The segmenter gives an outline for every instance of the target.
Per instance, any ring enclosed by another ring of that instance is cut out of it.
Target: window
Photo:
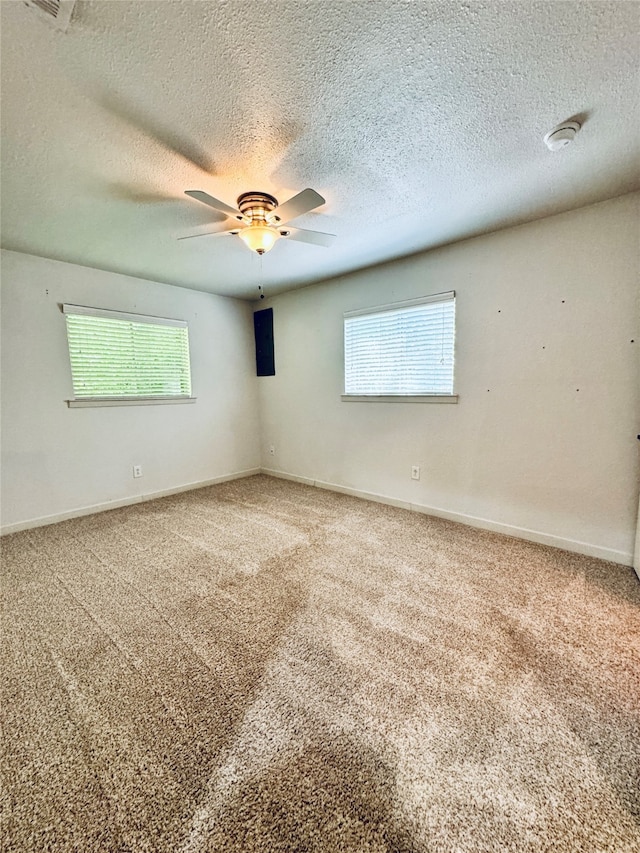
[[[368,309],[348,312],[344,316],[345,389],[344,399],[412,398],[418,401],[456,402],[453,390],[454,346],[455,340],[455,292],[450,292]]]
[[[188,333],[187,323],[183,321],[116,312],[74,305],[63,305],[66,323],[74,396],[68,405],[113,404],[191,401],[191,388]]]

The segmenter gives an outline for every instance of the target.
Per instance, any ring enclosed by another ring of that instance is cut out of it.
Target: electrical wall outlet
[[[140,465],[134,465],[133,468],[133,476],[134,478],[138,478],[142,477],[142,466]]]
[[[269,448],[269,454],[271,455],[275,455],[275,447],[274,445],[270,445]]]
[[[419,480],[420,478],[420,467],[418,466],[412,466],[411,469],[411,478],[415,480]]]

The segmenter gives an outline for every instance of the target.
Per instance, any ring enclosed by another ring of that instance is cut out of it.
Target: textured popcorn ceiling
[[[2,0],[2,223],[3,247],[222,294],[253,298],[259,282],[271,293],[468,236],[619,195],[640,187],[638,54],[640,5],[622,2],[395,2],[391,0],[304,0],[205,2],[79,1],[67,34],[50,29],[18,0]],[[324,207],[295,221],[299,226],[338,234],[332,249],[281,240],[260,262],[236,237],[210,237],[178,242],[177,237],[223,226],[224,217],[183,195],[184,189],[201,189],[233,205],[240,192],[259,188],[284,200],[309,185],[328,199]],[[580,114],[585,124],[574,145],[554,155],[542,143],[543,134],[560,121]]]

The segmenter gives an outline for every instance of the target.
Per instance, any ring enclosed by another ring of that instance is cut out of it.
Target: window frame
[[[188,321],[150,315],[65,303],[60,306],[62,312],[65,316],[65,330],[71,380],[73,388],[73,376],[71,350],[66,319],[66,315],[87,316],[101,317],[105,319],[119,320],[141,324],[145,323],[154,326],[169,326],[173,328],[183,328],[187,330],[187,347],[190,391],[192,391],[191,380],[191,349],[188,331]],[[76,397],[74,388],[74,396],[66,401],[68,408],[154,405],[193,403],[198,399],[191,394],[149,395],[122,395],[84,396]]]
[[[390,311],[399,311],[421,305],[437,302],[453,302],[454,306],[453,344],[454,348],[454,368],[452,378],[452,385],[455,390],[455,348],[456,326],[455,312],[456,294],[454,290],[411,299],[343,312],[343,374],[344,392],[341,396],[342,402],[388,402],[395,403],[399,402],[416,403],[458,403],[459,395],[454,391],[450,393],[416,394],[389,393],[385,394],[362,394],[346,392],[346,374],[347,366],[345,341],[346,321],[350,318],[361,316],[373,315]]]

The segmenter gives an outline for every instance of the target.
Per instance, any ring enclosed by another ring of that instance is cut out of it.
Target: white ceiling
[[[19,0],[2,0],[2,245],[7,248],[221,294],[253,299],[261,282],[269,294],[458,239],[640,189],[639,4],[632,2],[396,2],[392,0],[187,0],[116,2],[78,0],[66,34],[47,27]],[[308,186],[324,195],[327,204],[294,224],[338,235],[331,249],[282,240],[261,260],[233,236],[177,241],[176,237],[224,226],[223,216],[183,195],[185,189],[201,189],[233,205],[243,190],[266,190],[282,201]],[[556,124],[578,114],[585,123],[574,144],[555,154],[546,150],[541,137]]]

